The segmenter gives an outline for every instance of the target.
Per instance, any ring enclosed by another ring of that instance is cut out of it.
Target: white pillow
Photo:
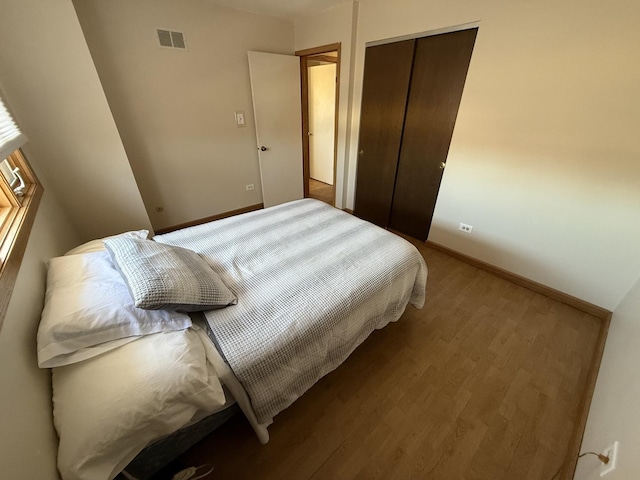
[[[62,478],[77,480],[111,479],[115,477],[147,444],[188,424],[195,415],[209,414],[225,403],[224,393],[214,369],[206,359],[204,347],[196,332],[189,330],[160,333],[143,337],[122,347],[86,361],[53,369],[53,390],[54,422],[59,435],[58,466]]]
[[[105,251],[105,247],[103,243],[103,239],[116,238],[122,237],[126,238],[147,239],[149,234],[149,230],[139,230],[137,231],[133,231],[125,232],[120,234],[89,241],[68,251],[65,255],[89,253],[101,251]]]
[[[185,314],[169,311],[149,311],[136,308],[126,285],[111,261],[109,253],[105,251],[58,257],[49,260],[45,303],[37,336],[38,363],[41,369],[70,364],[96,356],[132,341],[139,336],[162,331],[181,330],[191,326],[191,319]]]

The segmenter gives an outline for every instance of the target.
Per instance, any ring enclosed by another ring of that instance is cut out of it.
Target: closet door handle
[[[446,163],[444,162],[440,162],[439,168],[442,170],[444,170],[446,166]]]

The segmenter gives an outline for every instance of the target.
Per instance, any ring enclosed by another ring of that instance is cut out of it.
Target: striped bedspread
[[[157,236],[153,240],[194,250],[204,257],[238,298],[238,305],[204,313],[221,352],[248,394],[258,421],[267,424],[323,376],[341,364],[372,332],[400,318],[408,302],[420,309],[424,305],[427,270],[422,257],[413,245],[395,235],[318,201],[306,199]]]

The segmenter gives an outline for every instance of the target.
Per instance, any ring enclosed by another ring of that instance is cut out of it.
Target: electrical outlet
[[[459,230],[460,230],[467,233],[471,233],[473,229],[473,226],[462,223],[460,223],[459,226]]]
[[[616,469],[619,443],[618,441],[615,441],[601,452],[601,453],[609,458],[609,462],[606,464],[602,463],[600,470],[600,476],[603,477],[607,475]]]
[[[254,184],[249,184],[247,185],[246,186],[246,191],[254,190]]]

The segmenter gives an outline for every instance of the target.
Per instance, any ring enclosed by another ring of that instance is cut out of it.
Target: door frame
[[[333,180],[334,194],[333,203],[335,206],[336,186],[337,155],[338,120],[339,104],[341,49],[341,42],[321,46],[297,51],[296,50],[295,55],[300,57],[301,89],[302,121],[303,165],[303,180],[304,198],[309,197],[309,181],[310,175],[309,152],[309,112],[308,89],[308,61],[309,57],[331,52],[337,52],[336,63],[335,109],[334,112],[334,139],[333,172]]]

